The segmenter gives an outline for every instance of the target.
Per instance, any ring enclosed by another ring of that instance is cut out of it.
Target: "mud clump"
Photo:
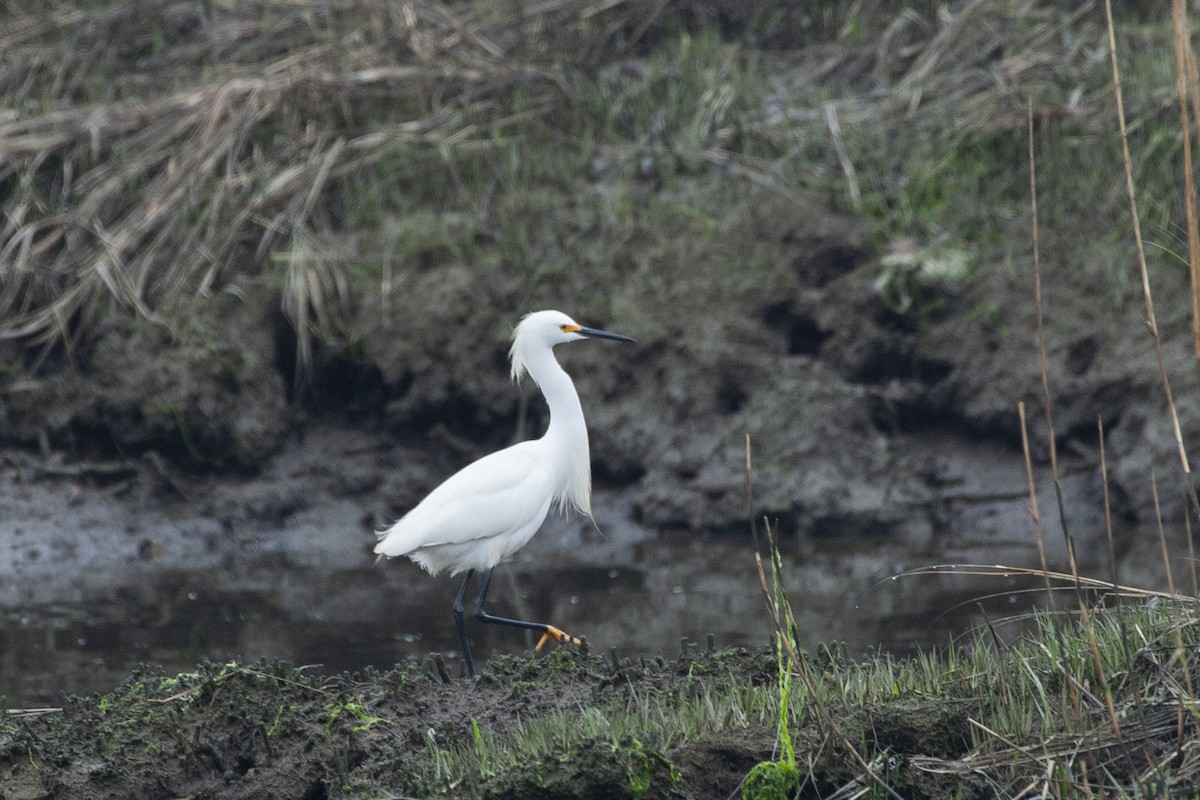
[[[274,362],[275,338],[270,301],[264,293],[248,290],[237,296],[229,293],[184,302],[169,315],[150,319],[114,315],[107,320],[89,347],[71,355],[69,361],[17,381],[0,383],[0,395],[7,409],[0,416],[0,439],[46,444],[76,451],[127,454],[152,450],[189,469],[255,468],[278,449],[290,423],[284,381]]]

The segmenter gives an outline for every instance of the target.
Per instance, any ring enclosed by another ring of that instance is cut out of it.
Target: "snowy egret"
[[[381,557],[407,556],[433,575],[448,568],[453,576],[466,571],[452,608],[469,676],[475,673],[463,619],[463,601],[476,570],[486,570],[475,608],[477,621],[513,626],[542,632],[536,651],[550,639],[579,645],[582,641],[549,624],[492,616],[483,609],[495,566],[527,543],[538,530],[553,504],[565,513],[570,506],[590,517],[591,474],[588,437],[584,415],[574,384],[552,354],[554,345],[593,338],[632,342],[630,337],[582,326],[560,311],[547,310],[527,314],[515,328],[510,354],[512,380],[518,382],[527,373],[541,389],[551,413],[548,428],[540,439],[523,441],[479,459],[448,478],[390,528],[380,532],[375,551]]]

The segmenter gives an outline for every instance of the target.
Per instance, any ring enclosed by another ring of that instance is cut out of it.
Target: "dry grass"
[[[785,191],[849,181],[851,196],[871,209],[904,207],[890,158],[874,152],[870,130],[927,138],[930,130],[981,137],[1022,128],[1026,98],[1036,97],[1035,118],[1077,120],[1085,127],[1106,110],[1108,89],[1101,81],[1063,90],[1092,56],[1095,29],[1057,8],[974,1],[959,9],[877,17],[851,32],[856,3],[839,7],[837,55],[829,58],[822,43],[796,38],[812,97],[787,95],[764,79],[769,70],[735,45],[654,47],[675,60],[633,77],[605,73],[603,67],[658,39],[670,43],[695,15],[691,4],[634,0],[567,0],[497,5],[427,0],[382,6],[354,0],[261,0],[244,3],[35,4],[10,1],[8,19],[0,27],[0,337],[44,344],[84,338],[96,320],[116,307],[153,318],[181,297],[217,291],[237,279],[260,275],[286,295],[282,306],[300,334],[300,364],[307,358],[309,341],[339,329],[339,306],[355,301],[356,286],[346,273],[387,259],[386,248],[330,243],[331,236],[360,223],[383,229],[386,216],[404,211],[381,204],[366,223],[346,218],[357,187],[377,185],[398,168],[422,186],[462,184],[454,163],[465,153],[485,158],[501,141],[537,133],[566,151],[596,148],[629,162],[661,153]],[[769,39],[795,15],[782,6],[744,36]],[[492,181],[468,182],[476,207],[488,206]],[[588,181],[582,166],[563,181]]]
[[[538,28],[571,28],[614,3],[567,1],[542,4],[525,16],[478,20],[443,3],[421,2],[375,8],[356,2],[264,2],[210,7],[211,19],[194,6],[166,2],[78,9],[66,4],[50,12],[20,14],[0,31],[0,52],[5,53],[0,80],[7,110],[0,114],[0,185],[8,189],[0,225],[0,336],[44,343],[72,337],[108,301],[150,317],[183,294],[212,292],[239,272],[260,270],[273,254],[288,294],[284,309],[303,332],[319,329],[331,317],[325,301],[344,298],[336,272],[343,260],[314,257],[311,232],[336,227],[338,180],[370,169],[390,152],[433,152],[479,140],[497,121],[493,97],[518,85],[534,92],[550,90],[561,68],[540,63],[522,44]],[[68,46],[82,36],[85,47]]]

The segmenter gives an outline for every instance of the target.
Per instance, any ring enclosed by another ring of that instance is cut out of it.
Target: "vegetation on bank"
[[[174,677],[141,670],[111,694],[72,698],[62,710],[8,713],[0,723],[0,784],[7,797],[195,796],[200,797],[569,797],[703,798],[740,794],[744,798],[839,797],[1189,797],[1199,777],[1196,649],[1200,632],[1192,601],[1127,602],[1118,608],[1095,612],[1087,625],[1065,616],[1038,615],[1029,633],[1006,643],[991,630],[913,659],[852,659],[832,647],[790,662],[780,653],[697,649],[668,660],[580,654],[564,648],[544,658],[495,657],[476,681],[452,678],[433,660],[387,672],[317,678],[283,664],[208,664]]]
[[[880,250],[970,243],[970,251],[1024,248],[1026,177],[1012,167],[1024,160],[1026,104],[1032,102],[1043,174],[1045,245],[1069,258],[1081,224],[1112,241],[1128,241],[1101,15],[1090,4],[966,3],[953,10],[919,2],[898,15],[885,3],[834,3],[817,11],[768,2],[753,5],[569,1],[518,11],[505,4],[426,2],[376,7],[349,0],[305,4],[258,0],[245,3],[10,3],[0,35],[0,210],[0,247],[6,276],[0,289],[0,337],[23,344],[86,343],[108,314],[138,314],[171,327],[172,310],[190,297],[265,281],[294,328],[300,370],[322,344],[352,354],[362,333],[354,311],[362,306],[386,314],[393,290],[431,267],[467,262],[508,271],[529,299],[618,285],[666,232],[684,227],[703,239],[719,224],[714,209],[693,205],[687,187],[711,179],[760,186],[785,196],[812,191],[872,221]],[[1147,199],[1142,215],[1172,243],[1178,212],[1175,158],[1181,140],[1173,106],[1170,29],[1129,14],[1120,24],[1137,177]],[[1124,272],[1082,262],[1076,266],[1130,300],[1137,286]],[[611,313],[619,298],[608,288],[577,313]]]

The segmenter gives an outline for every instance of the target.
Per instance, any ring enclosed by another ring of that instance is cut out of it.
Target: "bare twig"
[[[1186,691],[1186,701],[1191,702],[1195,697],[1191,677],[1187,651],[1184,646],[1178,608],[1174,608],[1172,613],[1172,617],[1176,646],[1172,661],[1177,659],[1181,662]],[[1152,468],[1151,473],[1152,496],[1154,502],[1156,521],[1161,551],[1169,590],[1174,594],[1173,572],[1170,561],[1159,501],[1155,472]],[[1186,705],[1181,697],[1178,706],[1176,736],[1181,738],[1184,730]]]
[[[1165,362],[1152,295],[1137,203],[1117,54],[1111,0],[1105,0],[1105,6],[1109,48],[1127,192],[1133,229],[1137,250],[1143,297],[1146,313],[1146,325],[1152,339],[1163,390],[1171,419],[1178,457],[1194,511],[1200,517],[1200,504],[1192,478],[1190,465],[1183,439],[1177,410]]]
[[[1028,429],[1024,401],[1019,401],[1018,406],[1024,460],[1025,464],[1030,502],[1029,511],[1034,527],[1040,563],[1045,581],[1048,603],[1051,610],[1055,609],[1054,595],[1051,587],[1050,576],[1046,556],[1042,526],[1039,510],[1028,437]]]
[[[1105,439],[1103,421],[1101,417],[1097,417],[1100,464],[1100,471],[1102,482],[1103,502],[1110,577],[1114,587],[1118,579],[1114,541],[1112,519]]]
[[[862,195],[854,165],[850,158],[842,136],[841,127],[838,120],[836,106],[832,103],[825,103],[824,108],[827,125],[845,178],[852,206],[856,210],[862,210]]]
[[[1188,96],[1197,90],[1193,82],[1195,55],[1191,48],[1187,6],[1185,0],[1172,0],[1172,24],[1174,35],[1176,82],[1180,116],[1180,127],[1183,139],[1182,143],[1185,211],[1191,284],[1193,347],[1197,370],[1200,375],[1200,223],[1197,214],[1193,168],[1192,139],[1192,122],[1188,107]]]
[[[1058,466],[1056,437],[1053,421],[1053,412],[1048,373],[1040,260],[1035,149],[1034,145],[1032,103],[1030,99],[1027,108],[1027,128],[1032,234],[1032,247],[1036,316],[1036,327],[1046,430],[1059,522],[1067,552],[1069,566],[1075,579],[1077,600],[1082,610],[1085,603],[1078,577],[1073,540],[1068,529],[1060,472]]]

